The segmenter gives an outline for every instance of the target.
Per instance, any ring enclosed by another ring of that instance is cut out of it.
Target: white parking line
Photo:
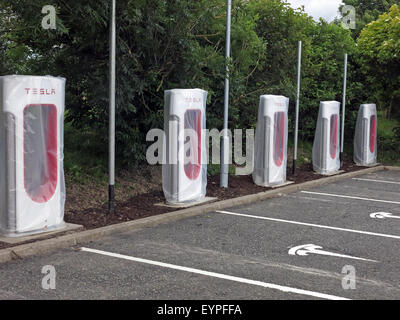
[[[124,255],[93,249],[83,247],[79,249],[83,251],[97,254],[131,261],[167,268],[212,277],[242,283],[258,286],[271,289],[278,290],[283,292],[296,294],[310,296],[322,299],[335,300],[351,300],[346,298],[327,294],[284,286],[258,281],[212,272],[170,264],[156,261],[150,260]]]
[[[400,240],[400,236],[378,233],[371,232],[358,230],[342,228],[316,224],[306,223],[295,221],[273,218],[244,214],[225,211],[217,211],[215,212],[219,213],[236,216],[251,218],[271,221],[278,222],[293,224],[319,228],[340,231],[349,232],[367,235],[389,238]]]
[[[379,180],[368,179],[360,178],[353,178],[353,180],[365,181],[370,182],[386,183],[389,184],[396,184],[400,185],[400,182],[391,181]]]
[[[366,198],[351,196],[341,195],[325,193],[321,193],[308,191],[301,191],[301,193],[319,195],[335,197],[352,199],[359,200],[384,203],[396,204],[400,205],[400,202],[395,201],[383,200],[376,199]]]
[[[320,198],[316,198],[303,196],[288,195],[285,197],[289,198],[300,199],[310,200],[314,201],[335,203],[335,201],[333,200],[324,199]]]

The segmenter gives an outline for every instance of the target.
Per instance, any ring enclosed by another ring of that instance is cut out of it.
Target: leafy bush
[[[224,92],[226,0],[183,1],[179,0],[118,0],[117,5],[117,141],[117,156],[119,168],[144,161],[146,146],[145,137],[148,130],[163,126],[164,89],[185,88],[199,87],[208,91],[207,124],[209,128],[222,128]],[[290,97],[290,127],[292,132],[296,91],[297,43],[300,39],[304,42],[300,122],[300,140],[312,142],[320,100],[341,100],[342,90],[343,59],[346,52],[350,55],[349,80],[346,121],[348,137],[354,130],[355,118],[359,104],[369,97],[370,88],[365,85],[364,73],[358,72],[363,62],[350,32],[333,23],[316,22],[301,10],[295,10],[282,0],[234,0],[232,14],[232,58],[229,62],[231,82],[229,128],[251,128],[255,126],[259,96],[263,94],[281,94]],[[41,9],[48,1],[14,0],[10,3],[0,2],[0,9],[9,19],[2,19],[0,42],[0,71],[6,73],[49,74],[67,77],[66,103],[68,112],[66,120],[69,124],[66,133],[66,164],[70,171],[79,173],[84,165],[96,168],[105,167],[108,140],[108,66],[109,0],[52,1],[57,9],[57,30],[42,30],[41,25],[42,16]],[[93,158],[94,163],[85,158],[84,154]]]

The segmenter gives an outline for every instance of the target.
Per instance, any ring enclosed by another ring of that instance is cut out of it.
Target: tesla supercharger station
[[[354,143],[354,161],[357,165],[364,166],[371,166],[377,164],[377,112],[375,104],[362,104],[360,107],[357,120],[356,127]]]
[[[313,148],[313,168],[315,172],[325,175],[333,174],[339,171],[340,167],[340,111],[340,103],[335,101],[329,101],[327,102],[321,102],[319,112]]]
[[[254,151],[254,161],[253,180],[255,184],[262,186],[273,186],[285,183],[286,179],[287,157],[288,123],[288,113],[289,99],[283,96],[265,95],[260,97],[260,104],[258,112],[258,119],[255,138]]]
[[[46,76],[5,76],[0,78],[0,232],[7,236],[13,237],[48,231],[64,227],[63,216],[64,218],[65,188],[63,170],[63,125],[65,94],[65,79]]]
[[[207,178],[206,128],[206,110],[207,92],[200,89],[173,89],[165,92],[164,127],[165,134],[164,153],[164,163],[162,168],[163,176],[163,190],[167,203],[176,204],[183,203],[194,202],[204,199],[206,194]]]

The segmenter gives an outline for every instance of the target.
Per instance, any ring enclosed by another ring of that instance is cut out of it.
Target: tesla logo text
[[[25,88],[25,91],[27,95],[54,95],[56,94],[56,90],[55,89],[41,88]]]
[[[185,98],[185,102],[188,103],[201,103],[202,101],[202,99],[200,98]]]

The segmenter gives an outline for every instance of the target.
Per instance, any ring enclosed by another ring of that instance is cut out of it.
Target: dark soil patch
[[[123,222],[130,221],[142,218],[167,213],[178,209],[156,206],[154,204],[163,202],[165,199],[162,190],[162,186],[160,185],[155,188],[153,187],[151,191],[133,196],[129,200],[117,202],[115,214],[109,215],[107,203],[88,209],[79,209],[79,202],[66,211],[65,216],[65,221],[71,223],[79,224],[83,225],[85,229],[92,229]],[[272,188],[261,187],[254,184],[251,175],[247,176],[229,176],[229,189],[222,189],[219,185],[219,175],[208,177],[207,196],[216,197],[220,200],[224,200],[266,191]],[[297,169],[296,177],[291,175],[291,168],[288,168],[287,179],[296,183],[296,184],[308,181],[319,179],[324,177],[313,172],[312,164],[306,164]],[[352,161],[345,161],[342,170],[349,172],[360,170],[365,168],[356,166]],[[0,242],[0,249],[13,246]],[[79,201],[75,195],[74,201]]]
[[[178,210],[174,208],[155,206],[156,203],[160,203],[165,201],[161,186],[149,192],[137,195],[126,201],[117,203],[115,214],[109,215],[107,204],[94,208],[83,210],[72,210],[65,213],[65,221],[82,225],[87,229],[91,229],[118,223],[165,213]],[[264,192],[273,188],[256,186],[253,182],[252,176],[229,176],[229,189],[220,188],[219,175],[208,177],[207,192],[207,196],[216,197],[220,200],[225,200],[242,196]],[[291,176],[291,168],[288,168],[288,172],[287,176],[288,180],[298,183],[319,179],[324,177],[313,172],[312,164],[306,164],[297,169],[296,176]],[[355,165],[350,161],[345,161],[342,171],[349,172],[364,169]]]
[[[124,202],[117,202],[114,214],[108,214],[108,204],[105,204],[98,208],[87,209],[82,211],[70,211],[65,214],[65,221],[70,223],[81,224],[87,229],[91,229],[113,224],[129,221],[160,214],[176,210],[177,209],[155,206],[156,203],[162,203],[165,199],[162,190],[154,190],[151,192],[137,195]]]
[[[207,196],[212,197],[216,197],[220,200],[224,200],[247,195],[264,192],[272,188],[256,186],[254,183],[251,175],[245,176],[229,176],[229,188],[225,189],[220,187],[220,176],[218,175],[216,176],[211,176],[208,178],[207,191]]]
[[[0,249],[4,249],[9,247],[11,246],[3,242],[0,242]]]

